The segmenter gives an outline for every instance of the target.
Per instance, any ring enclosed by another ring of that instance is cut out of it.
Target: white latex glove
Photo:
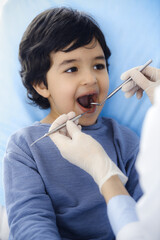
[[[54,128],[55,128],[71,119],[72,118],[74,118],[76,114],[74,113],[76,112],[70,112],[67,114],[63,114],[58,117],[52,124],[49,130],[49,131],[53,129]],[[58,133],[68,136],[68,133],[66,127],[61,128],[58,132]],[[79,120],[78,118],[77,120],[73,122],[77,125],[78,125],[79,130],[80,128],[81,130],[81,126],[79,125],[78,124]]]
[[[63,135],[59,132],[53,133],[50,137],[59,149],[63,157],[73,164],[74,164],[84,170],[92,176],[95,181],[98,185],[100,190],[104,182],[114,175],[118,175],[124,185],[127,181],[127,178],[120,170],[111,160],[102,147],[99,143],[90,136],[81,132],[81,131],[77,125],[71,121],[67,121],[66,128],[68,132],[68,136]],[[53,123],[50,130],[56,127],[60,124],[63,123],[67,116],[62,115],[58,118]]]
[[[141,67],[132,68],[121,75],[121,79],[123,80],[127,80],[130,77],[133,79],[127,83],[122,87],[122,91],[124,91],[127,98],[131,97],[136,93],[138,99],[140,99],[142,97],[143,93],[143,91],[145,91],[149,98],[151,102],[152,103],[153,103],[154,93],[155,87],[159,85],[160,85],[160,69],[148,66],[141,72],[137,70]]]

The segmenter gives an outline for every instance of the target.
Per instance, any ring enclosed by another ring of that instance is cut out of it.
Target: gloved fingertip
[[[128,78],[127,75],[127,73],[125,72],[121,74],[120,79],[124,81],[125,80]]]
[[[137,99],[141,99],[142,98],[142,94],[138,92],[137,91],[136,97],[137,95]]]
[[[75,125],[76,127],[76,125],[72,120],[68,120],[66,123],[66,127],[68,131],[72,128],[74,128]]]
[[[74,115],[76,115],[74,111],[72,111],[67,114],[68,115],[68,119],[70,119],[74,117],[76,116]]]
[[[66,114],[63,114],[59,116],[51,125],[51,126],[49,130],[51,130],[57,127],[67,121],[68,118]]]
[[[81,125],[77,125],[80,130],[82,129],[82,126]]]
[[[77,120],[73,122],[77,125],[78,125],[79,121],[79,119],[78,118]]]
[[[80,129],[78,127],[73,121],[69,120],[68,120],[66,124],[66,127],[70,135],[70,136],[74,136],[72,135],[75,134],[75,133],[80,131]]]
[[[131,97],[130,93],[126,92],[125,95],[126,98],[130,98]]]
[[[120,89],[124,92],[128,91],[128,87],[126,85],[128,84],[125,85]],[[129,88],[129,90],[130,90],[130,89]]]
[[[122,92],[126,92],[125,91],[124,85],[121,89]]]

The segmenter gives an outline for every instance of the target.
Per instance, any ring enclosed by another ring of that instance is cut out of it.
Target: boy
[[[50,112],[47,117],[29,127],[19,131],[11,137],[8,145],[4,163],[5,189],[6,201],[10,230],[10,239],[35,239],[75,239],[110,239],[115,239],[104,210],[106,206],[97,186],[93,180],[87,173],[66,161],[53,143],[50,138],[46,138],[31,146],[34,141],[48,131],[53,121],[61,114],[74,111],[77,115],[89,109],[90,111],[81,118],[79,122],[83,127],[83,131],[98,140],[112,160],[116,163],[123,173],[128,176],[127,189],[136,201],[142,194],[138,183],[138,178],[134,165],[138,150],[138,139],[131,131],[119,125],[111,119],[103,118],[97,119],[102,107],[91,107],[90,102],[102,102],[107,95],[109,86],[108,69],[108,59],[110,55],[110,51],[106,44],[103,34],[95,21],[89,16],[74,10],[65,8],[54,8],[46,11],[37,16],[28,27],[20,43],[19,57],[21,64],[21,75],[24,86],[27,88],[28,96],[32,101],[43,109],[50,108]]]

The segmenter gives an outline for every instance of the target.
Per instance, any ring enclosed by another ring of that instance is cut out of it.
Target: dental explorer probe
[[[112,92],[106,97],[102,103],[98,103],[94,102],[90,103],[92,105],[100,106],[104,104],[106,100],[113,96],[116,92],[117,92],[127,83],[133,79],[130,77],[126,80],[120,85]],[[153,61],[151,59],[147,61],[139,70],[141,72]]]
[[[34,141],[30,146],[32,146],[39,141],[44,138],[48,136],[57,131],[66,126],[66,122],[62,124],[46,133],[41,137]],[[74,121],[78,120],[80,118],[85,114],[89,112],[90,110],[84,112],[83,113],[76,116],[68,120]]]

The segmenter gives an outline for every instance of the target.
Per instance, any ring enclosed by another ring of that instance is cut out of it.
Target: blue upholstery
[[[111,49],[112,55],[110,59],[110,67],[109,71],[110,77],[110,92],[121,83],[120,77],[121,73],[131,68],[145,63],[148,59],[152,58],[153,62],[152,66],[160,67],[159,55],[160,37],[160,26],[159,28],[160,16],[159,12],[160,6],[160,1],[156,0],[152,1],[148,0],[120,0],[90,0],[86,1],[80,0],[75,1],[73,0],[59,1],[49,0],[7,0],[2,9],[2,0],[0,0],[0,4],[1,8],[0,13],[0,81],[1,85],[0,90],[0,203],[4,205],[4,198],[2,180],[2,161],[8,137],[16,130],[30,124],[36,120],[42,119],[48,112],[32,106],[27,103],[26,92],[21,83],[19,72],[20,67],[18,60],[18,46],[23,33],[25,29],[32,19],[40,12],[48,8],[63,5],[78,9],[90,13],[97,20],[105,35],[107,43]],[[146,96],[139,102],[135,97],[126,100],[122,92],[118,92],[114,97],[107,101],[101,114],[105,116],[113,117],[119,122],[129,127],[140,135],[141,128],[144,116],[150,104]]]

